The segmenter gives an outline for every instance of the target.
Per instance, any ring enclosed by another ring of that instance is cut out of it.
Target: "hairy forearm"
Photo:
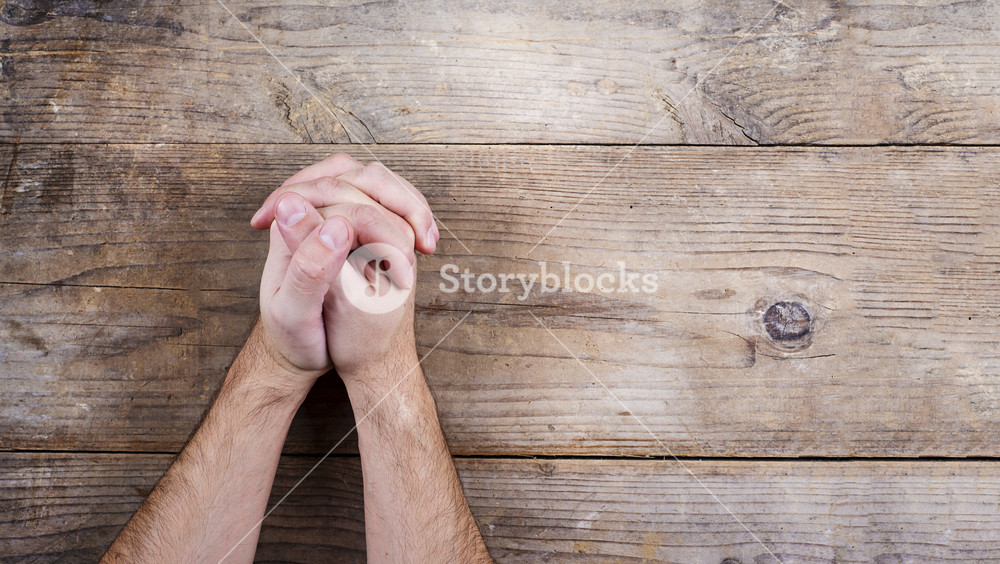
[[[377,368],[358,383],[347,383],[358,426],[358,437],[364,477],[365,519],[369,562],[491,562],[466,501],[439,423],[433,398],[426,384],[415,353],[398,355]]]
[[[258,327],[230,369],[219,395],[201,426],[106,554],[103,562],[185,562],[202,561],[251,562],[255,550],[259,529],[288,427],[306,391],[277,389],[270,385],[278,368],[262,348]]]

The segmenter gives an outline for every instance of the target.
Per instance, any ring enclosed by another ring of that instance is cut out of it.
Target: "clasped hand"
[[[345,382],[374,377],[386,361],[416,358],[413,331],[413,287],[415,283],[415,250],[429,254],[435,251],[439,233],[426,199],[414,186],[379,163],[362,165],[348,155],[336,154],[293,175],[265,200],[250,222],[255,229],[270,229],[269,251],[262,276],[260,294],[259,343],[280,369],[273,386],[293,394],[307,392],[317,378],[334,367]],[[387,288],[408,293],[402,305],[383,312],[364,311],[351,302],[351,296],[385,292]],[[372,261],[348,261],[348,254],[362,246],[378,248],[381,256]],[[340,277],[345,264],[357,274]]]

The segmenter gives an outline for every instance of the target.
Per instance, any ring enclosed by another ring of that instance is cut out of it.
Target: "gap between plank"
[[[615,143],[581,143],[577,142],[515,143],[476,142],[456,143],[429,143],[410,142],[406,143],[377,143],[380,149],[387,148],[410,147],[422,148],[437,147],[521,147],[542,148],[546,147],[663,148],[717,148],[721,150],[750,150],[777,148],[802,148],[820,150],[848,148],[944,148],[959,149],[1000,148],[1000,143],[984,144],[924,143],[835,144],[786,143],[778,144],[762,143],[758,145],[729,145],[686,143],[651,143],[647,144]],[[319,147],[328,146],[361,147],[366,145],[358,143],[320,143],[286,142],[181,142],[174,141],[164,142],[155,141],[143,142],[35,142],[0,141],[0,147],[26,146],[24,147],[62,145],[83,147],[87,146],[122,147],[136,146],[165,147],[192,146],[288,146]]]
[[[708,462],[823,462],[828,463],[851,462],[910,462],[925,463],[948,462],[1000,462],[1000,456],[942,456],[938,455],[920,456],[889,456],[867,457],[808,455],[799,457],[786,455],[769,457],[756,455],[743,457],[730,455],[723,456],[676,455],[681,461]],[[634,455],[558,455],[536,454],[452,454],[454,460],[554,460],[633,461],[674,459],[674,457]],[[0,454],[65,454],[88,455],[161,455],[176,456],[180,451],[141,451],[86,449],[81,450],[61,449],[36,449],[0,448]],[[281,458],[320,458],[322,453],[282,452]],[[340,458],[344,459],[359,458],[359,453],[330,453],[327,458]]]

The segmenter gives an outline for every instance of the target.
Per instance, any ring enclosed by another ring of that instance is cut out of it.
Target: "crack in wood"
[[[6,175],[1,189],[0,187],[0,216],[5,214],[7,207],[8,192],[10,187],[11,181],[17,162],[18,153],[20,142],[14,142]]]

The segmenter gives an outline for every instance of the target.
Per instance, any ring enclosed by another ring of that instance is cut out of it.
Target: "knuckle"
[[[379,210],[373,206],[369,205],[355,205],[352,210],[352,218],[355,224],[361,226],[372,226],[378,222],[380,218]]]
[[[364,168],[371,173],[378,173],[380,174],[387,171],[387,167],[380,162],[374,161],[365,165]]]
[[[305,257],[298,257],[290,266],[293,270],[292,274],[294,280],[301,284],[311,286],[324,280],[327,270],[326,266],[318,261]]]
[[[318,177],[314,182],[315,188],[322,194],[331,194],[337,191],[342,182],[335,178],[328,176]]]
[[[364,166],[363,173],[371,182],[384,182],[391,174],[386,166],[379,162],[373,162]]]
[[[344,168],[359,164],[354,158],[347,154],[342,152],[339,152],[329,157],[330,163],[338,167],[344,167]]]

